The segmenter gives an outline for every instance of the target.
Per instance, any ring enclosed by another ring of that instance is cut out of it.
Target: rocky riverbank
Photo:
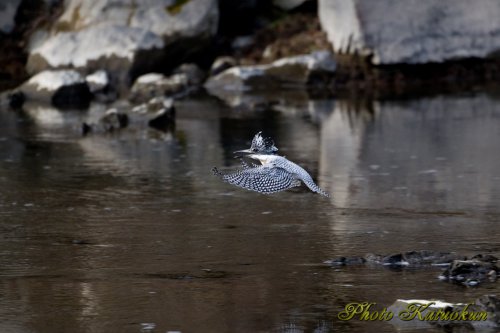
[[[181,98],[193,92],[204,90],[233,107],[266,107],[280,102],[279,93],[270,95],[269,91],[300,90],[331,96],[359,92],[375,98],[382,98],[387,95],[404,95],[429,91],[468,90],[496,82],[500,77],[500,61],[495,56],[500,48],[500,25],[487,18],[500,12],[500,5],[491,0],[481,0],[484,6],[476,6],[462,0],[448,6],[439,1],[393,6],[387,0],[376,4],[367,0],[241,1],[238,5],[225,0],[158,0],[137,4],[126,1],[101,1],[95,5],[79,0],[46,0],[32,1],[10,0],[0,9],[1,37],[6,43],[0,59],[5,62],[3,78],[8,82],[25,81],[2,96],[2,105],[18,108],[26,101],[46,103],[59,107],[86,107],[93,99],[106,104],[121,99],[129,99],[132,104],[139,105],[155,98]]]

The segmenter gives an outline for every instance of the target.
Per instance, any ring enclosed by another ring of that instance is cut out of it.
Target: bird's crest
[[[257,152],[264,152],[273,153],[279,150],[278,149],[274,144],[274,141],[270,138],[265,138],[260,134],[263,132],[259,131],[254,137],[251,144],[251,150]]]

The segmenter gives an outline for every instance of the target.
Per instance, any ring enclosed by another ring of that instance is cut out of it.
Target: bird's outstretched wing
[[[251,167],[247,165],[244,169],[233,173],[225,174],[221,173],[215,166],[212,170],[214,174],[220,176],[225,181],[231,184],[250,190],[265,194],[270,194],[286,190],[293,187],[300,186],[300,181],[294,177],[295,176],[284,169],[275,167],[271,168],[263,166]]]

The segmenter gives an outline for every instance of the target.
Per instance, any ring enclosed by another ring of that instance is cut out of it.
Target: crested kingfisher
[[[325,196],[329,198],[329,194],[317,186],[310,175],[301,167],[282,156],[275,154],[278,150],[272,139],[262,137],[261,131],[254,136],[250,148],[234,152],[240,157],[247,157],[258,161],[262,164],[255,164],[249,165],[243,160],[241,160],[243,169],[234,173],[222,174],[215,166],[212,170],[214,174],[220,176],[222,180],[234,185],[250,190],[265,194],[270,194],[286,190],[290,188],[300,186],[302,181],[310,190]]]

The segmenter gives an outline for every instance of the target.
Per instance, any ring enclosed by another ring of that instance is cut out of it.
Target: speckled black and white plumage
[[[256,157],[265,165],[271,166],[275,168],[280,168],[285,170],[298,180],[302,181],[311,191],[318,193],[327,197],[329,197],[329,194],[316,185],[309,173],[302,168],[298,165],[281,156],[261,156],[257,155]]]
[[[303,168],[281,156],[271,155],[249,155],[260,160],[264,165],[251,167],[246,162],[242,161],[243,169],[234,173],[224,174],[214,168],[213,172],[221,177],[225,181],[229,183],[243,188],[261,193],[269,194],[283,191],[296,186],[299,186],[301,181],[312,191],[320,194],[329,197],[329,194],[316,185],[311,177]]]
[[[275,155],[275,153],[278,149],[274,146],[274,142],[269,138],[263,138],[260,131],[254,136],[250,149],[236,152],[237,153],[245,153],[247,157],[260,161],[262,165],[248,164],[243,160],[241,160],[243,169],[234,173],[223,174],[215,166],[212,171],[225,181],[229,183],[243,188],[261,193],[268,194],[274,193],[286,190],[293,187],[300,186],[301,181],[312,191],[320,194],[329,197],[329,194],[316,185],[310,175],[303,168],[281,156]]]
[[[225,181],[233,185],[235,185],[245,189],[265,194],[270,194],[286,190],[293,187],[300,186],[300,182],[291,174],[285,170],[280,168],[272,168],[265,166],[261,166],[251,167],[245,164],[244,169],[233,173],[223,174],[217,168],[213,168],[214,174],[218,175]]]

